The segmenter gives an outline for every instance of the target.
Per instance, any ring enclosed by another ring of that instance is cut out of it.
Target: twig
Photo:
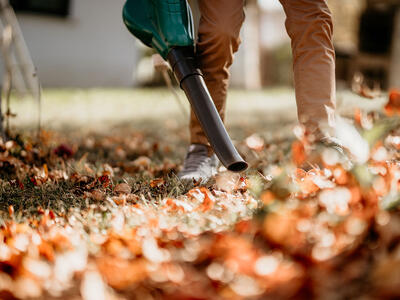
[[[10,107],[10,102],[12,83],[12,75],[10,69],[7,73],[4,86],[6,99],[6,112],[5,117],[6,115],[6,126],[5,131],[6,137],[8,137],[10,133],[10,118],[12,115]]]
[[[39,77],[37,81],[38,85],[38,92],[36,96],[37,98],[37,118],[38,116],[37,125],[37,135],[38,141],[40,138],[41,131],[42,115],[42,87],[39,79]],[[35,71],[34,76],[37,76],[37,74]]]
[[[2,94],[0,91],[0,130],[1,138],[3,139],[3,143],[6,139],[6,136],[3,124],[4,119],[2,109]]]

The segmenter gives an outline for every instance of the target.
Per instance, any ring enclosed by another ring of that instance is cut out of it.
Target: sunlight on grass
[[[42,123],[49,128],[58,128],[63,126],[74,127],[84,126],[91,129],[102,128],[107,124],[111,124],[128,122],[139,123],[144,120],[151,120],[170,119],[185,125],[188,118],[180,110],[170,91],[164,88],[132,89],[100,89],[45,89],[42,98]],[[242,122],[250,122],[256,119],[275,119],[283,118],[295,120],[296,114],[295,98],[293,90],[286,88],[274,88],[260,91],[251,91],[233,90],[229,93],[227,110],[227,123],[232,125]],[[23,100],[13,97],[11,103],[11,111],[18,116],[12,120],[12,125],[25,127],[37,121],[38,103],[29,99]],[[371,110],[381,106],[385,98],[372,101],[360,100],[359,97],[348,92],[339,92],[338,97],[338,107],[343,112],[349,112],[351,107],[362,107]],[[187,109],[189,105],[184,94],[180,90],[180,99]]]

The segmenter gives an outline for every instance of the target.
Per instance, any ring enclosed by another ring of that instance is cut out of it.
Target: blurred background
[[[123,25],[121,15],[124,0],[11,0],[10,2],[16,13],[25,39],[43,87],[123,87],[161,84],[161,77],[154,72],[149,56],[150,52],[133,39]],[[337,76],[341,87],[350,87],[355,73],[361,72],[370,84],[379,84],[383,89],[400,85],[400,0],[329,0],[329,5],[334,15],[335,31],[335,43],[337,54]],[[246,7],[247,18],[242,30],[242,44],[232,68],[232,86],[247,89],[258,89],[271,86],[291,85],[292,80],[290,43],[284,27],[285,15],[278,0],[247,0]],[[4,68],[0,69],[4,74]]]
[[[169,105],[174,99],[165,88],[163,76],[154,70],[151,56],[153,52],[142,45],[128,32],[122,21],[123,0],[0,0],[0,36],[1,43],[0,78],[3,98],[7,98],[10,86],[17,90],[30,89],[34,98],[39,96],[39,81],[44,90],[42,123],[50,126],[59,122],[79,124],[78,120],[84,120],[82,124],[102,124],[105,119],[131,120],[136,117],[136,121],[168,115],[169,120],[187,120],[187,116],[182,115],[178,105]],[[279,118],[288,117],[292,121],[297,119],[292,84],[292,67],[290,42],[284,26],[285,15],[278,0],[246,0],[246,20],[241,32],[242,44],[232,67],[231,91],[227,125],[233,126],[230,120],[244,122],[245,116],[254,121],[256,113],[260,114],[260,120],[264,120],[266,111],[280,111]],[[327,0],[333,14],[335,30],[334,39],[337,55],[337,68],[338,90],[348,94],[338,94],[338,100],[351,100],[354,95],[351,91],[373,97],[375,92],[400,87],[400,0]],[[12,106],[20,122],[27,122],[33,118],[36,107],[34,103],[16,101]],[[8,106],[6,117],[15,116]],[[340,106],[349,112],[348,101]],[[386,97],[377,105],[369,107],[374,110],[385,101]],[[38,74],[31,79],[23,74]],[[243,97],[248,99],[244,108]],[[275,114],[267,114],[272,119]],[[188,106],[182,95],[184,105]],[[15,10],[16,19],[12,17]]]

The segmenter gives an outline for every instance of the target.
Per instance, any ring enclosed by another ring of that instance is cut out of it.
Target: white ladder
[[[1,84],[2,88],[2,93],[7,99],[7,111],[6,115],[10,116],[9,107],[9,101],[11,89],[15,88],[19,95],[29,95],[38,101],[39,109],[39,129],[40,127],[40,105],[41,91],[40,82],[34,65],[14,11],[8,0],[0,0],[0,48],[2,59],[4,66],[3,76]]]

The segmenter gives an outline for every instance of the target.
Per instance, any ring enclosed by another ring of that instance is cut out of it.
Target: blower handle
[[[215,106],[210,95],[203,78],[202,73],[196,66],[196,60],[193,47],[175,47],[169,53],[167,58],[177,79],[189,100],[191,106],[205,133],[212,148],[224,166],[229,170],[235,172],[241,172],[247,169],[248,165],[239,154],[233,144],[227,132]]]

